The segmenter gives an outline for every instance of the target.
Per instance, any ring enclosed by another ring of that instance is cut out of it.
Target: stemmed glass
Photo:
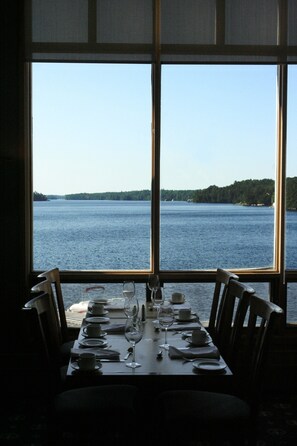
[[[159,346],[167,350],[169,349],[169,345],[167,341],[167,333],[168,327],[170,327],[173,323],[175,318],[174,317],[174,309],[170,302],[166,301],[159,306],[158,311],[158,317],[159,325],[165,329],[165,342]]]
[[[159,288],[160,286],[159,276],[154,274],[150,274],[149,276],[147,285],[148,287],[151,291],[151,300],[153,303],[154,299],[154,296]]]
[[[132,362],[128,363],[126,363],[126,366],[134,369],[135,368],[139,367],[142,365],[140,363],[136,362],[135,357],[135,345],[142,339],[143,333],[143,323],[140,318],[136,317],[127,318],[127,319],[125,327],[125,336],[127,340],[132,346],[133,350],[132,355]]]
[[[125,314],[128,318],[137,316],[139,311],[139,303],[137,298],[135,294],[135,285],[133,281],[126,281],[124,282],[123,283],[123,295],[125,299],[124,302],[124,310]]]
[[[153,308],[157,310],[158,311],[160,307],[160,305],[164,303],[165,299],[165,292],[164,288],[160,287],[153,293],[152,303],[153,301]]]

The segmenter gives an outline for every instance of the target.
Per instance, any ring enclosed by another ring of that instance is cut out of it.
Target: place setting
[[[97,359],[95,353],[89,352],[82,352],[77,357],[73,357],[72,356],[70,366],[77,372],[90,373],[99,372],[102,367],[102,363],[101,363],[100,359]]]
[[[182,359],[184,363],[191,362],[193,366],[194,370],[198,371],[214,373],[219,373],[224,371],[226,367],[226,364],[220,360],[220,354],[216,346],[212,344],[212,340],[206,330],[202,328],[193,330],[188,334],[181,337],[190,346],[183,347],[179,347],[171,345],[169,347],[169,357],[172,359]]]
[[[103,302],[98,302],[90,301],[88,307],[88,315],[95,316],[104,316],[108,314],[108,310],[106,310],[105,305]]]
[[[92,324],[88,323],[87,325],[82,328],[81,333],[83,337],[88,338],[104,338],[107,334],[107,332],[106,331],[102,331],[101,325],[99,324]]]
[[[208,345],[212,342],[212,340],[210,336],[207,332],[206,330],[200,329],[196,329],[191,332],[182,336],[183,339],[192,346],[198,346],[200,347]]]
[[[185,308],[183,308],[179,309],[177,314],[176,314],[175,318],[177,322],[192,322],[197,320],[197,315],[192,313],[191,308],[189,307]]]

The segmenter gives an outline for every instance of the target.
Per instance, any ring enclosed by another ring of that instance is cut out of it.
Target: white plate
[[[88,323],[107,323],[111,320],[107,317],[103,317],[91,316],[93,317],[88,317],[84,320]]]
[[[187,336],[185,340],[187,340],[185,341],[192,345],[199,346],[203,346],[207,345],[212,341],[210,337],[208,335],[206,339],[206,340],[200,343],[193,343],[192,340],[192,336]]]
[[[226,367],[226,365],[219,362],[219,361],[210,359],[208,360],[204,360],[198,361],[193,363],[193,367],[201,371],[210,372],[216,373],[217,372],[223,371]]]
[[[98,361],[97,359],[96,363],[95,368],[91,370],[81,370],[77,361],[75,361],[71,362],[71,367],[74,368],[74,369],[82,372],[91,373],[95,372],[101,369],[102,367],[102,365],[99,359]]]
[[[101,331],[100,335],[96,336],[90,336],[86,333],[85,328],[86,327],[84,327],[81,334],[85,337],[88,338],[104,338],[107,334],[107,332],[103,332]]]
[[[105,340],[100,339],[96,338],[86,338],[88,339],[83,339],[80,341],[79,342],[80,345],[86,347],[104,347],[107,345],[107,341]]]
[[[197,316],[195,315],[191,315],[191,317],[187,319],[181,318],[178,316],[176,316],[176,320],[179,322],[190,322],[196,320],[197,320]]]
[[[93,315],[96,316],[100,316],[101,317],[109,313],[108,312],[106,309],[105,311],[104,311],[100,314]],[[91,310],[92,309],[88,309],[88,314],[92,315],[93,314]]]

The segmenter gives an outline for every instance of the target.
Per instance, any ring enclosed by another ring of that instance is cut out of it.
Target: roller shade
[[[26,60],[33,61],[125,62],[151,62],[157,60],[166,63],[265,63],[297,62],[297,0],[26,0],[25,5]]]

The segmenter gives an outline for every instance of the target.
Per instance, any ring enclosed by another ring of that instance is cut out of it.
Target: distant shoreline
[[[161,189],[161,202],[172,201],[177,201],[193,203],[233,204],[245,206],[252,206],[259,207],[263,206],[268,207],[274,206],[275,182],[271,179],[254,180],[250,179],[248,180],[236,181],[232,184],[228,186],[220,187],[213,185],[205,189],[189,190],[173,190]],[[92,200],[137,201],[151,201],[151,190],[147,190],[93,193],[81,193],[61,195],[43,195],[34,191],[34,201],[42,201],[59,199],[72,200]],[[286,206],[288,210],[297,211],[297,177],[293,177],[286,180]],[[35,196],[39,196],[39,200],[35,200]],[[41,195],[46,200],[40,200]]]

